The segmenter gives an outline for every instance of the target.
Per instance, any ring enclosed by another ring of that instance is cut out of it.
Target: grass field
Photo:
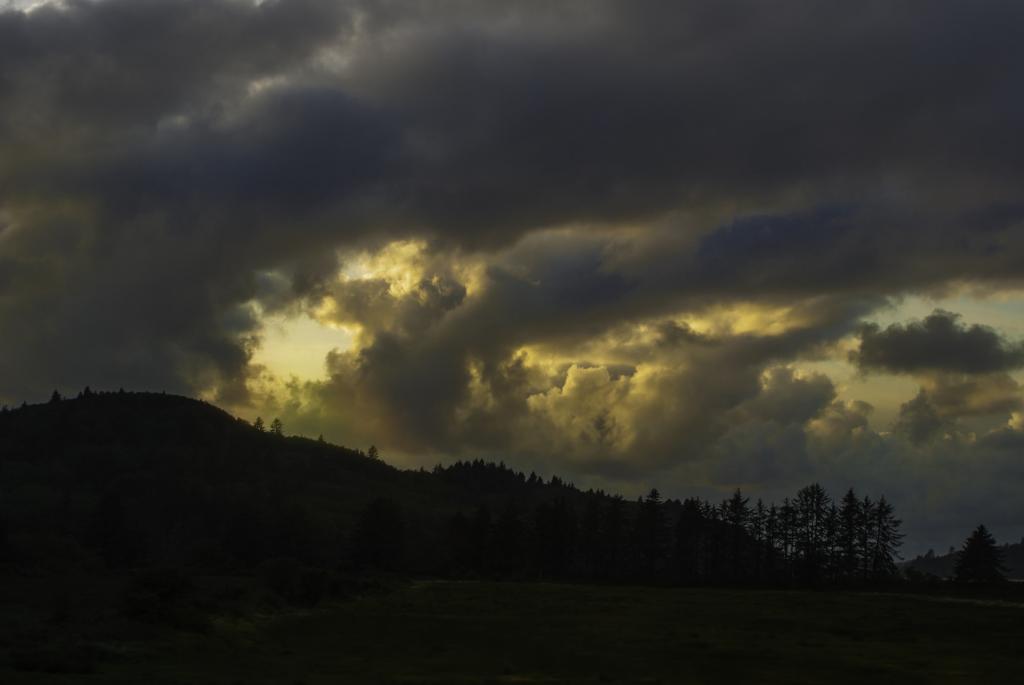
[[[246,618],[216,618],[204,633],[163,630],[137,632],[129,625],[91,629],[91,638],[105,653],[93,675],[14,671],[8,663],[0,667],[0,683],[109,683],[204,684],[437,683],[970,683],[1020,682],[1023,671],[1024,607],[1006,604],[987,604],[916,596],[741,590],[628,588],[514,583],[418,582],[384,594],[334,604],[303,612],[286,612]]]

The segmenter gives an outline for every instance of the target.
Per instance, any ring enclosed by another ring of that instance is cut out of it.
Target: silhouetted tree
[[[997,546],[995,540],[984,525],[979,525],[965,541],[961,550],[958,555],[955,568],[955,578],[957,582],[972,583],[997,583],[1005,580],[1005,569],[1002,565],[1002,553]]]
[[[552,502],[542,504],[538,506],[535,515],[535,523],[537,566],[543,575],[550,578],[562,578],[568,576],[574,554],[575,531],[575,522],[572,512],[564,498],[560,497]]]
[[[866,495],[860,502],[857,513],[857,556],[860,576],[862,580],[867,580],[871,577],[873,566],[872,562],[873,556],[873,538],[875,503]]]
[[[858,551],[860,547],[860,536],[859,532],[861,503],[854,491],[851,487],[844,496],[840,504],[837,537],[837,564],[839,577],[845,579],[855,578],[860,567]]]
[[[796,533],[796,545],[797,561],[801,577],[805,582],[816,583],[821,581],[826,564],[827,532],[826,521],[831,501],[829,496],[820,484],[815,483],[805,487],[798,491],[795,504],[798,529]]]
[[[728,539],[726,548],[727,556],[725,563],[726,572],[730,580],[736,580],[747,574],[747,561],[745,551],[747,536],[747,532],[751,516],[751,511],[749,507],[749,498],[744,497],[741,491],[737,488],[731,498],[723,502],[721,508],[723,522],[727,524],[725,531]]]
[[[693,583],[703,578],[703,572],[701,562],[704,557],[702,553],[704,544],[705,522],[699,503],[693,499],[687,499],[682,504],[681,510],[675,526],[672,556],[673,564],[676,580],[685,583]]]
[[[358,567],[383,571],[398,571],[404,559],[404,522],[400,511],[396,504],[387,498],[377,498],[370,503],[359,517],[352,537],[353,559]]]
[[[525,572],[524,564],[526,553],[526,531],[517,509],[513,503],[509,502],[498,518],[493,528],[492,563],[494,570],[502,577],[518,577]]]
[[[450,519],[447,530],[451,564],[458,575],[463,575],[474,571],[474,560],[477,552],[473,547],[470,522],[460,510]]]
[[[723,513],[723,521],[736,527],[742,530],[746,530],[750,519],[751,513],[749,505],[749,499],[743,496],[741,490],[737,488],[729,499],[724,502],[722,507]]]
[[[473,554],[471,561],[473,570],[478,574],[485,575],[491,570],[491,549],[493,537],[493,530],[492,517],[488,506],[484,504],[478,507],[471,521],[469,531]]]
[[[765,517],[764,530],[764,548],[763,577],[771,579],[776,576],[780,563],[779,541],[781,533],[780,518],[777,506],[773,503],[768,506]]]
[[[275,418],[272,422],[270,428],[270,432],[274,435],[279,437],[283,436],[283,423],[279,418]]]
[[[894,508],[887,501],[883,495],[874,507],[872,514],[872,545],[870,562],[872,577],[879,580],[889,578],[895,575],[897,571],[896,563],[897,551],[903,536],[899,529],[902,522],[895,518]]]
[[[580,527],[579,548],[582,574],[588,578],[597,578],[601,576],[602,566],[601,552],[602,548],[602,506],[601,499],[590,495],[586,501]]]
[[[798,514],[796,508],[788,497],[783,499],[779,512],[779,524],[780,530],[779,541],[781,557],[789,567],[796,557],[795,544],[798,526]]]
[[[0,563],[8,562],[13,560],[14,556],[6,520],[2,517],[0,517]]]
[[[49,400],[51,404],[55,404],[62,401],[62,397],[59,392],[55,389],[52,394]]]
[[[662,499],[658,489],[652,489],[649,494],[638,503],[638,510],[634,527],[633,541],[637,552],[637,570],[642,579],[652,580],[658,577],[664,565],[667,550],[666,539],[667,528]]]
[[[371,445],[367,452],[367,457],[373,460],[380,460],[379,452],[375,445]]]
[[[601,511],[599,541],[598,539],[599,577],[606,580],[620,580],[626,572],[626,561],[624,552],[627,529],[627,523],[624,499],[619,496],[612,496],[606,501]]]
[[[265,426],[264,422],[262,418],[258,416],[255,420],[253,425],[256,430],[260,432],[265,432]]]
[[[829,507],[825,521],[825,548],[824,552],[825,562],[825,575],[830,582],[837,582],[840,577],[840,563],[841,555],[838,542],[839,520],[839,509],[833,501]]]

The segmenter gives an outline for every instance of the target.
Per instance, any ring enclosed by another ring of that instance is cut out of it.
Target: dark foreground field
[[[2,683],[222,683],[226,685],[257,683],[557,683],[981,683],[1018,682],[1024,667],[1019,648],[1024,637],[1024,608],[1014,605],[879,594],[620,588],[511,583],[421,582],[391,592],[338,603],[303,612],[281,612],[253,618],[217,618],[202,632],[80,624],[77,641],[103,653],[93,674],[53,674],[13,669],[11,645],[24,644],[32,628],[6,629],[7,657],[0,671]],[[62,631],[36,626],[38,640],[64,640]],[[6,619],[15,619],[16,598],[5,596]]]

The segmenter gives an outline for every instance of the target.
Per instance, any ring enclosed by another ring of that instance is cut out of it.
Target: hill
[[[417,571],[437,571],[446,547],[440,539],[448,521],[461,511],[471,514],[482,507],[499,511],[513,505],[528,510],[554,498],[582,499],[584,494],[555,478],[548,482],[480,462],[426,471],[401,471],[355,450],[301,437],[285,437],[262,431],[207,403],[173,395],[117,392],[98,393],[0,412],[0,554],[38,570],[66,568],[68,564],[86,567],[132,567],[141,564],[195,565],[220,569],[245,568],[279,556],[329,566],[356,561],[353,554],[380,555],[381,536],[401,537],[400,559]],[[389,517],[400,530],[372,530],[374,526],[387,526]],[[360,522],[366,530],[358,550]],[[374,511],[382,520],[365,520]],[[376,558],[384,565],[401,561]]]
[[[34,574],[61,572],[102,573],[144,568],[188,569],[190,573],[253,574],[272,565],[361,574],[397,573],[422,577],[574,580],[671,584],[714,583],[855,584],[890,579],[896,571],[894,558],[901,536],[893,507],[882,498],[860,497],[850,492],[837,503],[816,483],[802,489],[780,506],[751,502],[738,491],[721,505],[695,499],[664,501],[656,490],[634,503],[599,491],[583,492],[553,475],[548,481],[480,460],[420,471],[402,471],[353,449],[262,430],[206,403],[182,396],[123,392],[93,393],[0,412],[0,568]]]

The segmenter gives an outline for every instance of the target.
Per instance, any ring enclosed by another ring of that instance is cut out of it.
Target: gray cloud
[[[865,370],[877,370],[895,373],[957,372],[971,374],[988,373],[1011,370],[1024,366],[1024,343],[1009,342],[993,329],[976,324],[967,327],[960,323],[958,314],[937,310],[923,320],[906,324],[893,324],[883,330],[875,324],[867,324],[861,329],[859,350],[851,354],[851,360]]]

